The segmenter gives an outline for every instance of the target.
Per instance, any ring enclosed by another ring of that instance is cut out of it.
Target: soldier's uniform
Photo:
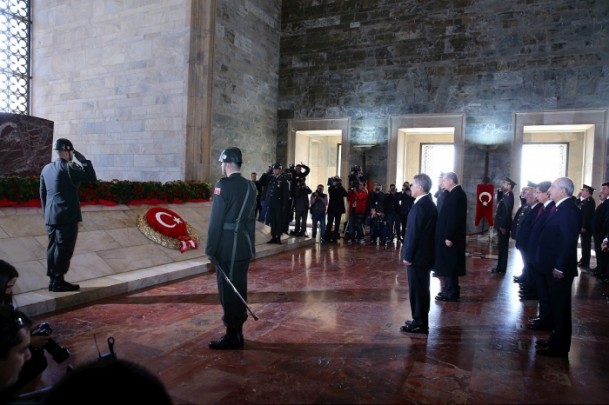
[[[86,160],[81,154],[75,151],[71,142],[64,138],[60,138],[55,142],[54,150],[74,153],[81,162],[82,166],[62,158],[58,158],[44,167],[41,171],[39,193],[48,237],[47,258],[47,275],[50,279],[49,291],[74,291],[79,289],[79,285],[67,283],[64,279],[64,275],[68,272],[78,236],[78,223],[82,221],[82,217],[79,199],[79,186],[81,182],[92,182],[97,180],[95,171],[90,160]]]
[[[274,175],[270,177],[267,188],[266,203],[267,201],[267,217],[270,223],[272,239],[267,243],[274,243],[281,244],[281,236],[284,232],[286,227],[287,214],[289,209],[290,200],[288,183],[283,175]],[[273,169],[282,169],[279,164],[272,165]]]
[[[578,264],[580,267],[587,268],[589,267],[592,247],[592,220],[595,212],[596,204],[593,198],[591,196],[577,202],[581,212],[582,226],[580,231],[581,249],[581,258]],[[584,185],[584,186],[591,194],[594,192],[594,188]]]
[[[256,190],[254,183],[244,177],[238,172],[219,180],[215,185],[206,246],[206,253],[210,260],[219,266],[229,278],[243,298],[247,300],[247,273],[250,260],[255,254],[255,224]],[[227,329],[226,339],[210,343],[210,347],[222,349],[238,348],[243,346],[242,326],[247,318],[247,312],[244,304],[224,278],[221,271],[217,271],[217,282],[220,301],[224,310],[223,321]],[[222,160],[222,156],[228,154],[230,159],[230,151],[234,149],[238,151],[238,163],[241,164],[241,152],[236,148],[228,148],[221,156],[221,162],[235,162],[236,160]],[[230,339],[234,339],[237,343],[233,345]]]

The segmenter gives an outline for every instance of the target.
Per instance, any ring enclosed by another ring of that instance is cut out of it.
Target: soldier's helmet
[[[242,162],[242,154],[240,149],[235,147],[231,147],[224,150],[221,154],[219,158],[219,162],[226,163],[234,163],[241,164]]]
[[[74,149],[73,145],[70,140],[69,140],[65,138],[59,138],[55,141],[53,149],[57,151],[73,151]]]

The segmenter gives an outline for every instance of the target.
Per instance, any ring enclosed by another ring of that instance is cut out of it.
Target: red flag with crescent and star
[[[476,206],[475,225],[478,226],[482,218],[486,219],[489,226],[493,226],[493,214],[494,192],[494,184],[478,184],[476,191]]]
[[[155,207],[148,210],[144,217],[147,223],[151,229],[164,236],[175,240],[179,245],[180,252],[183,253],[189,249],[196,249],[198,246],[196,239],[191,237],[188,231],[188,226],[185,220],[179,215],[170,209],[158,207]],[[147,233],[146,235],[150,237]]]

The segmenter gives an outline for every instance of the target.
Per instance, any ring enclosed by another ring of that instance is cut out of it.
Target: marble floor
[[[518,286],[511,279],[521,271],[519,254],[512,248],[507,275],[489,273],[495,262],[491,245],[483,238],[468,243],[467,276],[461,278],[462,296],[460,302],[435,303],[431,305],[429,335],[403,335],[398,329],[410,315],[406,274],[399,261],[400,245],[386,248],[345,244],[313,245],[251,262],[249,277],[249,303],[260,319],[245,322],[245,350],[220,352],[208,349],[207,342],[223,334],[214,273],[206,274],[91,303],[83,307],[37,317],[36,321],[48,321],[53,328],[55,340],[71,350],[72,358],[59,365],[53,361],[37,383],[40,388],[54,383],[68,368],[98,358],[95,338],[102,354],[108,351],[105,339],[114,336],[116,356],[145,365],[163,381],[176,404],[215,404],[260,403],[283,404],[320,403],[388,404],[505,403],[609,403],[609,304],[603,295],[609,288],[583,272],[573,285],[573,344],[568,360],[535,356],[535,340],[547,338],[548,333],[525,329],[526,317],[536,315],[536,301],[518,301]],[[439,290],[439,280],[432,277],[432,298]]]

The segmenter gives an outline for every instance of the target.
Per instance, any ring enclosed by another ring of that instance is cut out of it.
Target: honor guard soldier
[[[581,251],[581,258],[578,263],[579,267],[587,270],[589,269],[592,245],[592,221],[595,211],[596,205],[595,200],[591,197],[595,189],[594,188],[584,184],[580,192],[580,198],[578,202],[582,218],[582,226],[580,231]]]
[[[272,239],[266,243],[272,243],[281,244],[281,236],[284,232],[287,219],[287,214],[290,207],[289,188],[287,180],[282,174],[282,166],[278,163],[272,164],[272,175],[268,182],[266,199],[268,207],[267,216],[270,223]]]
[[[247,318],[246,306],[240,298],[247,299],[247,274],[250,260],[255,254],[255,226],[256,188],[253,182],[241,176],[242,154],[239,148],[232,147],[223,151],[219,158],[223,174],[227,176],[218,181],[215,185],[206,246],[206,253],[210,260],[220,268],[217,272],[217,282],[220,301],[223,308],[223,321],[226,327],[226,334],[219,339],[208,343],[211,349],[229,350],[242,348],[244,344],[242,327]],[[225,279],[224,275],[229,278],[233,286]]]
[[[40,188],[39,192],[48,236],[47,261],[47,275],[50,279],[49,291],[57,292],[78,291],[80,286],[65,281],[64,276],[68,271],[75,247],[78,234],[78,223],[82,221],[82,217],[79,199],[79,186],[81,182],[93,182],[97,180],[96,174],[91,161],[86,159],[83,155],[74,149],[72,142],[64,138],[58,138],[53,146],[59,158],[43,167],[40,177]],[[72,161],[75,156],[80,164]]]

